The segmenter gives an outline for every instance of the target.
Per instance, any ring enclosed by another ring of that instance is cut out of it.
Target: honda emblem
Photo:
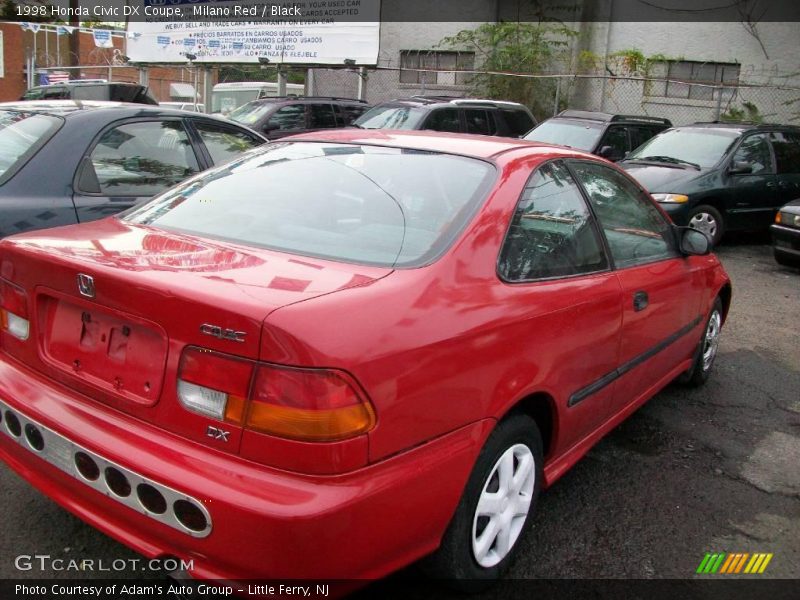
[[[77,275],[78,285],[78,289],[80,294],[86,297],[91,298],[95,298],[95,288],[93,278],[94,277],[81,273]]]

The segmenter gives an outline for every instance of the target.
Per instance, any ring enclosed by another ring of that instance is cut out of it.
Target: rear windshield
[[[495,169],[491,164],[475,159],[422,151],[373,146],[327,143],[296,142],[271,144],[186,182],[123,217],[128,221],[293,253],[353,263],[386,266],[420,266],[434,260],[449,246],[474,213],[494,180]]]
[[[561,145],[580,150],[591,151],[597,143],[603,131],[603,125],[593,122],[586,122],[558,119],[550,119],[540,124],[523,137],[527,140]]]
[[[48,115],[18,111],[0,110],[0,185],[4,183],[54,134],[63,122],[60,118]]]
[[[397,129],[412,130],[417,129],[423,119],[427,115],[428,110],[420,107],[408,106],[399,106],[384,105],[374,107],[366,112],[354,122],[354,125],[366,129]]]

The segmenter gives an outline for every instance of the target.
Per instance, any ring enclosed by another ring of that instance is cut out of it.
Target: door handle
[[[764,185],[769,188],[773,188],[776,187],[777,184],[774,182],[768,182]]]
[[[645,309],[649,303],[649,299],[648,294],[644,291],[638,291],[634,293],[633,300],[633,305],[634,311],[638,312]]]

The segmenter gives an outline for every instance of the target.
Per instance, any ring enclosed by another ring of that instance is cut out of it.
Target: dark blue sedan
[[[236,157],[241,153],[267,141],[263,136],[245,127],[229,121],[200,114],[145,105],[107,102],[54,101],[34,101],[0,104],[0,237],[24,231],[94,220],[116,213],[157,194],[198,172]]]

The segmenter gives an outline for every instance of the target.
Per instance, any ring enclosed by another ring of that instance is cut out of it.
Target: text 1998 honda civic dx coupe
[[[732,294],[728,278],[701,231],[676,228],[640,186],[610,163],[585,153],[521,141],[416,132],[352,130],[303,135],[255,150],[190,180],[126,213],[99,221],[13,236],[0,242],[2,324],[0,362],[0,457],[23,477],[76,515],[149,557],[168,555],[194,561],[190,575],[202,578],[374,578],[428,555],[427,566],[441,577],[469,579],[496,579],[513,558],[541,490],[554,482],[604,435],[671,380],[706,381]]]

